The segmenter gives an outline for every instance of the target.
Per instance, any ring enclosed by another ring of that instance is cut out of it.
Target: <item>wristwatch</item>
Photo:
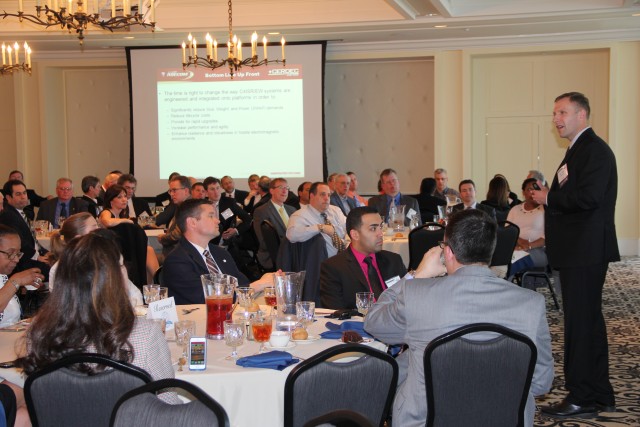
[[[320,232],[321,233],[323,232],[324,224],[318,224],[318,229]]]

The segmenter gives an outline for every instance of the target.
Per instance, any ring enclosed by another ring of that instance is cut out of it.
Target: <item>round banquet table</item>
[[[408,234],[408,230],[403,233],[403,237],[395,237],[395,235],[389,235],[385,234],[383,237],[383,249],[392,252],[399,254],[402,258],[404,265],[407,266],[409,265],[409,253]]]
[[[148,238],[148,245],[152,247],[156,253],[162,253],[162,246],[158,240],[159,236],[165,233],[165,229],[145,229],[144,231]],[[47,250],[50,250],[51,243],[50,242],[50,235],[42,235],[36,237],[39,245]]]

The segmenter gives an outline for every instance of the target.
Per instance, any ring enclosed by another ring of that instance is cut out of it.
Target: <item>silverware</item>
[[[189,314],[194,311],[197,310],[199,310],[199,307],[195,307],[197,308],[187,309],[182,309],[183,316],[184,315],[185,315]]]
[[[232,315],[235,309],[238,305],[238,302],[236,301],[233,306],[231,310],[227,313],[226,318],[226,320],[228,320],[232,319]]]

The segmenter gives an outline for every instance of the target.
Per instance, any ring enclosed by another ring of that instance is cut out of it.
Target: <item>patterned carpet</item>
[[[627,257],[620,262],[610,264],[603,295],[603,309],[608,331],[611,379],[616,395],[617,411],[610,413],[600,413],[597,417],[590,419],[571,419],[557,420],[539,413],[536,413],[535,426],[572,427],[586,426],[595,427],[640,426],[640,257]],[[539,406],[559,401],[566,393],[564,389],[564,377],[562,372],[563,352],[563,323],[562,316],[555,308],[547,292],[547,305],[549,324],[552,337],[552,344],[555,363],[555,377],[552,392],[537,401]],[[541,287],[539,292],[546,292]]]

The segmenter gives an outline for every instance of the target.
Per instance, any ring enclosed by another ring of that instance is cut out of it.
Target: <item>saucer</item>
[[[295,347],[295,343],[294,343],[290,341],[287,345],[287,346],[282,347],[278,347],[272,346],[268,341],[265,345],[268,349],[281,350],[290,349],[294,347]]]
[[[320,339],[320,336],[309,335],[307,339],[302,340],[292,339],[290,340],[296,343],[307,344],[314,342]]]

